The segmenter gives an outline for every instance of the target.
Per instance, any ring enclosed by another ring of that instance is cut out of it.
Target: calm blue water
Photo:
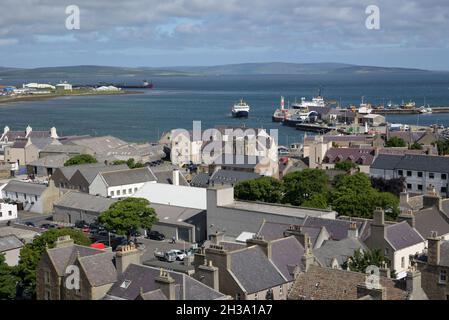
[[[23,102],[0,105],[0,128],[6,125],[13,129],[23,129],[29,124],[35,129],[47,129],[53,126],[57,127],[59,135],[85,134],[98,135],[110,134],[131,141],[157,141],[162,133],[174,128],[183,128],[192,129],[192,120],[201,120],[203,129],[217,125],[245,125],[251,127],[263,127],[267,129],[279,129],[279,142],[285,144],[302,140],[303,132],[271,122],[272,113],[278,106],[281,94],[291,102],[303,96],[311,99],[321,85],[325,99],[341,101],[343,106],[353,103],[360,104],[361,96],[365,96],[365,100],[377,104],[391,100],[396,103],[413,99],[419,105],[423,104],[424,100],[432,106],[449,106],[449,74],[409,75],[390,76],[380,75],[302,76],[233,76],[211,77],[152,77],[157,88],[134,95],[112,96],[66,97],[43,101]],[[390,116],[387,120],[398,123],[428,125],[437,123],[449,126],[449,114],[422,115]],[[232,104],[242,97],[252,106],[250,117],[244,120],[232,118],[230,112]],[[66,79],[74,83],[96,83],[100,81],[108,81],[121,82],[125,79]],[[0,84],[20,83],[24,80],[1,80]],[[58,82],[60,79],[27,79],[31,81],[47,81]]]

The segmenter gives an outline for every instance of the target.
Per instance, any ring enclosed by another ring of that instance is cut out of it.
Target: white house
[[[17,219],[17,205],[15,204],[7,204],[9,203],[0,202],[0,223],[6,221]]]
[[[370,168],[370,177],[380,177],[389,180],[395,178],[405,178],[407,191],[413,193],[423,194],[430,188],[434,188],[437,194],[447,197],[449,193],[448,183],[449,179],[449,157],[424,155],[403,155],[401,156],[395,155],[380,154],[376,158]]]
[[[89,193],[93,195],[100,195],[105,197],[120,198],[135,196],[135,193],[146,183],[156,183],[157,179],[148,166],[143,168],[131,169],[98,173],[92,182],[89,187]]]

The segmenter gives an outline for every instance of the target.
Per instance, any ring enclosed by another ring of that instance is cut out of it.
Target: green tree
[[[138,162],[136,163],[134,158],[131,158],[127,160],[119,160],[113,161],[112,165],[118,165],[125,164],[131,169],[144,167],[144,164],[140,162]]]
[[[236,198],[243,200],[256,201],[260,201],[272,203],[277,203],[281,201],[283,195],[282,188],[282,182],[274,178],[270,177],[260,177],[260,178],[244,181],[237,184],[234,189],[234,193]]]
[[[349,258],[343,265],[344,269],[357,272],[365,273],[367,267],[373,265],[378,267],[382,267],[385,263],[389,265],[389,259],[384,256],[381,251],[377,249],[373,250],[369,250],[363,251],[359,249],[355,251],[353,256]]]
[[[61,229],[52,229],[45,232],[33,240],[32,243],[27,244],[20,250],[20,260],[16,270],[22,287],[33,295],[35,294],[36,272],[36,268],[39,261],[46,248],[53,248],[58,237],[68,235],[73,239],[76,244],[87,246],[91,243],[88,237],[83,232],[76,230],[65,228]]]
[[[449,155],[449,140],[438,140],[436,143],[437,148],[440,156]]]
[[[327,197],[329,189],[329,178],[323,170],[315,169],[306,169],[302,171],[290,173],[284,176],[283,180],[284,188],[284,195],[282,202],[294,205],[302,205],[304,201],[308,200],[315,194],[322,194]]]
[[[406,143],[402,138],[396,137],[392,137],[386,142],[385,146],[388,147],[406,147]]]
[[[341,161],[336,163],[335,165],[335,169],[342,170],[348,172],[352,169],[354,169],[358,167],[355,163],[349,160],[344,160],[346,161]]]
[[[146,229],[150,229],[158,220],[157,216],[153,208],[149,207],[150,203],[149,201],[143,198],[126,198],[112,204],[109,209],[105,211],[99,216],[98,221],[109,231],[113,231],[120,235],[126,235],[129,242],[132,232],[141,228]]]
[[[423,145],[417,142],[414,142],[410,147],[411,150],[421,150],[423,149]]]
[[[327,209],[328,207],[328,200],[326,195],[321,193],[314,193],[309,199],[305,200],[302,204],[303,207],[310,208]]]
[[[18,279],[14,273],[14,268],[6,264],[5,259],[5,255],[2,253],[0,253],[0,300],[11,300],[16,298],[16,290]]]
[[[77,155],[71,158],[64,163],[64,166],[71,166],[75,165],[84,164],[97,163],[97,162],[96,158],[91,155],[87,154],[80,154],[82,155]]]

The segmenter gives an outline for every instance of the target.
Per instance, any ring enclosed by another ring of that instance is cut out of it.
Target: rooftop
[[[376,169],[391,170],[398,169],[420,171],[433,172],[441,172],[445,173],[449,172],[449,157],[438,156],[424,155],[391,155],[379,154],[370,168]]]
[[[113,186],[117,186],[148,182],[151,181],[156,181],[157,179],[148,167],[142,167],[144,168],[131,169],[115,171],[103,172],[100,173],[106,183],[109,187]]]
[[[74,191],[70,191],[62,196],[54,205],[58,207],[62,207],[69,208],[91,212],[102,212],[108,209],[111,205],[118,200],[102,197]]]
[[[47,185],[40,184],[20,181],[16,180],[12,180],[8,182],[8,183],[3,189],[3,191],[7,192],[16,193],[14,192],[40,196],[43,194],[47,188]]]

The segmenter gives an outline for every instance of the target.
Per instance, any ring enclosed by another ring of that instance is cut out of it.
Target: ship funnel
[[[285,106],[284,102],[284,98],[282,95],[281,100],[281,110],[284,110],[284,106]]]

